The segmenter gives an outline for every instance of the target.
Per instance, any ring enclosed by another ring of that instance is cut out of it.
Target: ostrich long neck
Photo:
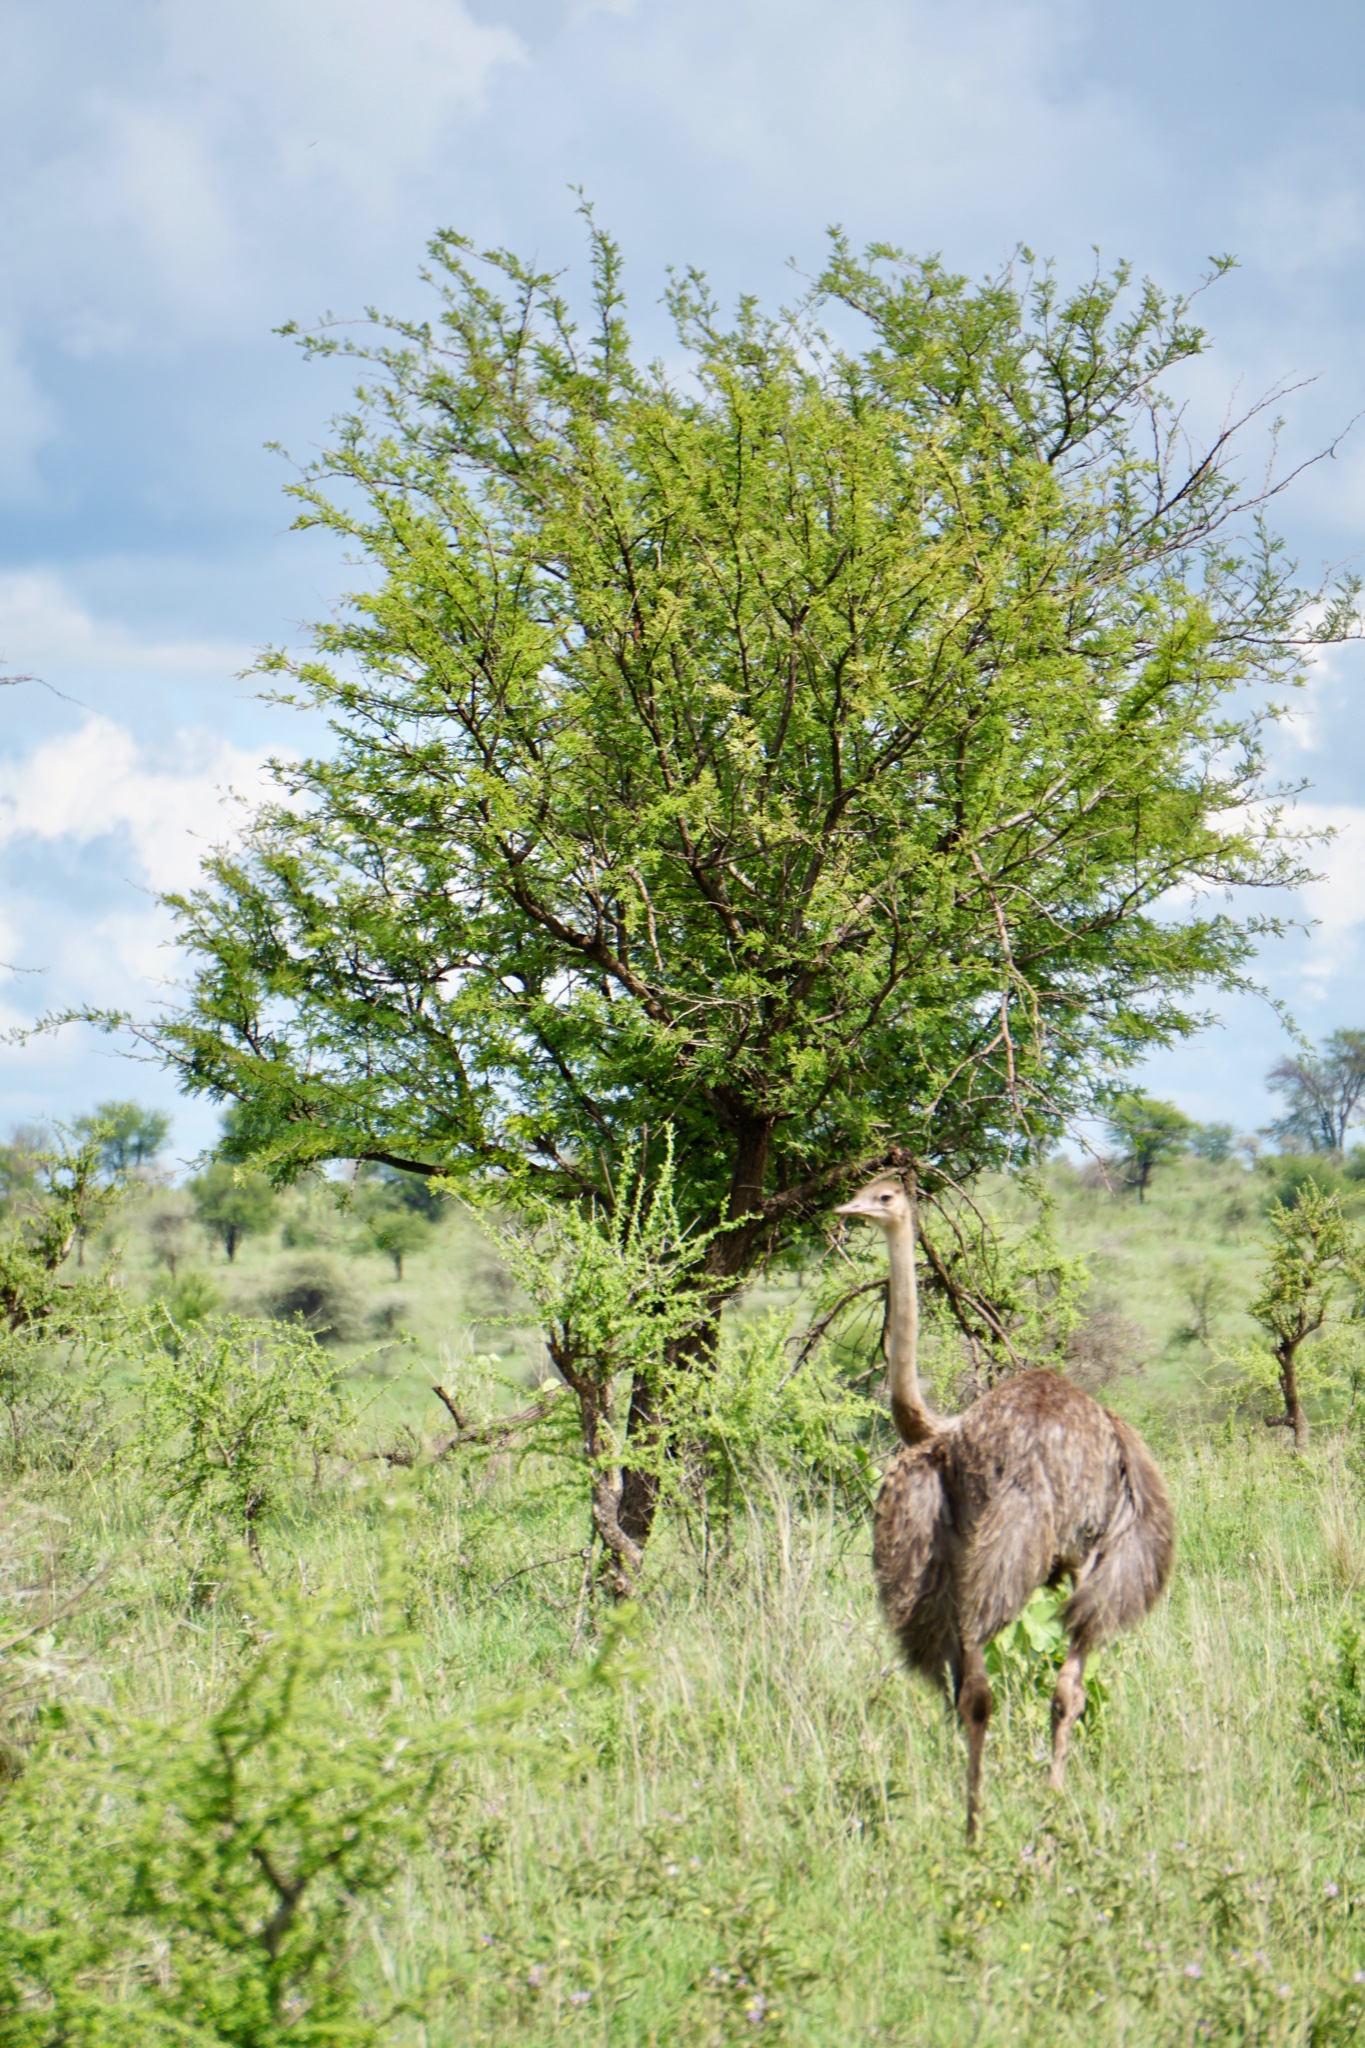
[[[889,1290],[886,1343],[892,1416],[900,1437],[909,1444],[920,1443],[943,1427],[942,1419],[925,1405],[917,1374],[918,1308],[915,1257],[915,1225],[909,1218],[896,1221],[886,1232],[889,1263]]]

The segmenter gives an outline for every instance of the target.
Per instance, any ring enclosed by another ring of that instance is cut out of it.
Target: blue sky
[[[1365,17],[1358,3],[1076,0],[429,0],[0,0],[0,666],[46,679],[0,692],[1,1025],[76,999],[146,1008],[176,975],[156,891],[192,880],[199,849],[232,830],[234,803],[260,789],[263,756],[302,745],[305,736],[240,678],[258,646],[291,641],[345,589],[347,570],[324,542],[287,533],[286,466],[264,443],[308,453],[346,389],[335,367],[308,367],[271,331],[288,318],[422,307],[417,274],[428,235],[444,224],[570,266],[582,258],[571,187],[583,186],[623,245],[641,342],[664,341],[657,300],[666,264],[700,263],[724,294],[789,290],[788,260],[813,268],[830,221],[983,272],[1023,241],[1076,275],[1099,249],[1177,288],[1194,282],[1212,252],[1234,251],[1242,267],[1205,302],[1216,345],[1190,393],[1206,419],[1284,379],[1316,380],[1285,403],[1287,461],[1318,448],[1365,405]],[[1262,976],[1312,1035],[1365,1020],[1365,648],[1325,661],[1280,743],[1280,766],[1313,784],[1304,815],[1339,831],[1301,908],[1318,930],[1265,951]],[[211,1140],[216,1118],[89,1032],[0,1053],[0,1127],[130,1093],[175,1107],[181,1157]],[[1153,1063],[1149,1083],[1194,1113],[1254,1128],[1271,1109],[1260,1078],[1285,1041],[1270,1010],[1245,999],[1222,1005],[1224,1027]],[[1365,427],[1279,501],[1279,523],[1310,576],[1365,551]]]

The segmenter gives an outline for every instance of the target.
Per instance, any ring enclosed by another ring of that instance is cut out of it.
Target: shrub
[[[254,1574],[237,1573],[239,1598],[251,1614],[252,1647],[225,1698],[204,1714],[128,1722],[91,1710],[51,1733],[0,1810],[0,2003],[5,2047],[147,2048],[171,2042],[205,2048],[370,2048],[390,2038],[395,2018],[440,1996],[439,1981],[412,2002],[367,1983],[356,1940],[406,1858],[425,1840],[428,1809],[466,1757],[517,1746],[516,1723],[533,1711],[541,1718],[605,1674],[605,1657],[563,1686],[497,1702],[458,1719],[423,1713],[413,1640],[402,1627],[397,1568],[391,1544],[377,1625],[369,1627],[349,1593],[274,1593]],[[543,1769],[556,1763],[555,1744],[524,1746]]]
[[[222,1295],[207,1273],[192,1268],[175,1279],[158,1296],[159,1305],[164,1310],[167,1324],[162,1341],[174,1352],[178,1350],[184,1334],[194,1326],[205,1322],[218,1313],[222,1306]]]
[[[361,1317],[353,1290],[335,1261],[322,1254],[303,1254],[281,1263],[255,1297],[260,1313],[276,1321],[303,1325],[322,1343],[348,1342],[360,1333]]]
[[[1301,1188],[1310,1186],[1323,1196],[1342,1196],[1356,1193],[1356,1188],[1333,1160],[1322,1156],[1283,1155],[1263,1163],[1272,1183],[1264,1201],[1264,1207],[1269,1214],[1277,1204],[1287,1209],[1293,1206]]]
[[[1350,1614],[1340,1622],[1323,1656],[1305,1661],[1305,1717],[1309,1727],[1317,1736],[1340,1744],[1354,1757],[1365,1757],[1365,1635],[1358,1617]]]
[[[205,1531],[212,1555],[220,1555],[229,1542],[244,1541],[259,1560],[258,1531],[291,1490],[301,1464],[311,1465],[313,1473],[353,1420],[353,1407],[342,1385],[345,1369],[308,1332],[272,1329],[235,1317],[179,1329],[162,1310],[152,1321],[158,1336],[174,1331],[174,1356],[160,1346],[148,1349],[142,1365],[143,1446],[150,1473],[182,1531]]]

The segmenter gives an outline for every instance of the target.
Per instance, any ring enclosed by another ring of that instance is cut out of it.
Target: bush
[[[1323,1657],[1305,1661],[1305,1716],[1308,1726],[1319,1737],[1341,1745],[1352,1757],[1365,1757],[1365,1633],[1357,1616],[1349,1615],[1341,1621]]]
[[[194,1326],[205,1322],[218,1313],[222,1306],[222,1294],[207,1274],[199,1270],[191,1269],[178,1277],[158,1295],[158,1304],[164,1310],[168,1325],[163,1340],[173,1352],[178,1351],[184,1333]]]
[[[422,1696],[390,1546],[378,1627],[368,1627],[350,1594],[278,1593],[238,1569],[238,1593],[251,1615],[252,1648],[225,1699],[209,1711],[167,1724],[163,1717],[129,1723],[91,1710],[51,1733],[0,1810],[0,2031],[6,2048],[154,2048],[378,2048],[399,2015],[440,1997],[439,1979],[414,2003],[366,1981],[356,1940],[404,1862],[424,1842],[430,1805],[467,1756],[518,1746],[514,1724],[533,1710],[541,1718],[605,1673],[602,1658],[563,1687],[502,1701],[460,1719],[430,1716],[409,1703]],[[531,1754],[553,1768],[557,1745],[540,1743]]]
[[[348,1342],[360,1334],[361,1316],[353,1290],[335,1261],[322,1254],[302,1254],[280,1264],[255,1299],[260,1314],[279,1322],[301,1324],[322,1343]]]
[[[173,1331],[174,1355],[163,1347],[149,1349],[144,1359],[142,1384],[144,1453],[151,1476],[183,1532],[205,1531],[212,1557],[220,1557],[229,1543],[244,1540],[259,1559],[258,1531],[292,1489],[301,1465],[314,1472],[353,1421],[353,1406],[342,1385],[345,1367],[328,1356],[311,1333],[274,1330],[236,1317],[180,1329],[162,1312],[152,1320],[157,1336]]]
[[[1358,1189],[1335,1162],[1321,1155],[1282,1155],[1263,1164],[1272,1184],[1264,1200],[1264,1207],[1268,1213],[1278,1204],[1285,1208],[1293,1208],[1301,1187],[1310,1186],[1325,1196],[1355,1195]]]

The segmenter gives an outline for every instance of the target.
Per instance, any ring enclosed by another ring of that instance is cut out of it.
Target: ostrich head
[[[913,1207],[902,1176],[892,1171],[878,1175],[846,1203],[836,1208],[835,1214],[866,1220],[886,1230],[913,1219]]]

